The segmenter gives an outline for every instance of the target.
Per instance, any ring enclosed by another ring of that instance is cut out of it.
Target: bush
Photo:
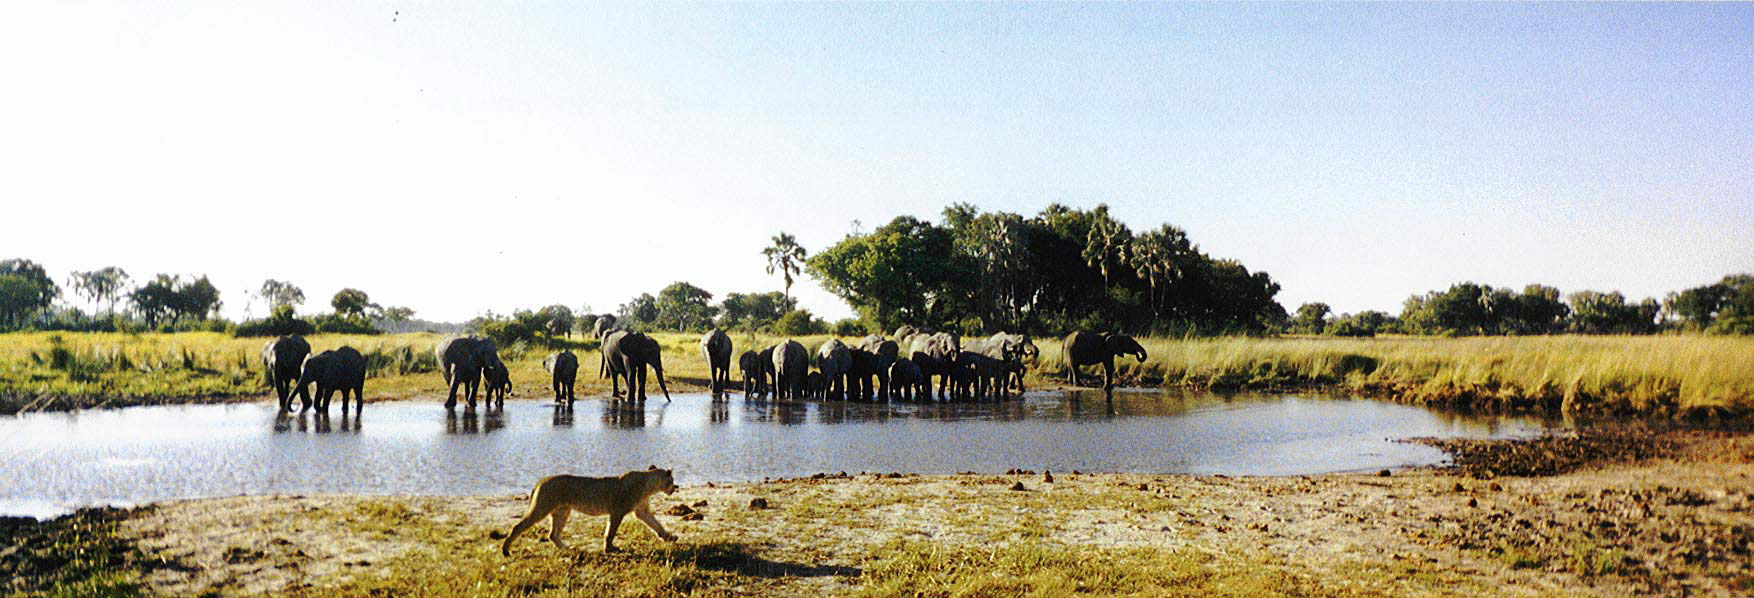
[[[362,316],[342,316],[334,314],[327,314],[315,318],[315,325],[318,332],[326,333],[375,335],[381,332],[373,326],[370,321]]]
[[[314,333],[317,327],[310,322],[296,317],[290,305],[283,305],[276,308],[271,316],[265,319],[247,321],[237,326],[234,331],[234,336],[241,337],[258,337],[292,335],[308,335]]]
[[[845,318],[834,323],[832,327],[832,331],[834,335],[844,337],[862,337],[870,333],[864,321],[852,318]]]
[[[772,326],[775,333],[782,335],[808,335],[823,334],[827,332],[827,326],[822,320],[815,318],[806,309],[795,309],[781,316]]]

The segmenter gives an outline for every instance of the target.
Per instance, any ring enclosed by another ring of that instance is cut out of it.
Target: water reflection
[[[824,471],[991,472],[1011,468],[1168,473],[1297,474],[1435,463],[1443,458],[1435,449],[1388,440],[1416,436],[1504,437],[1533,434],[1560,421],[1458,414],[1378,401],[1239,394],[1117,391],[1112,402],[1096,389],[1088,392],[1032,392],[1022,400],[970,403],[881,403],[714,399],[707,395],[676,395],[673,404],[585,400],[571,408],[546,401],[507,401],[504,408],[467,414],[418,401],[375,403],[371,430],[359,415],[278,414],[275,405],[245,404],[157,407],[0,417],[0,514],[27,505],[85,505],[248,493],[507,494],[526,491],[531,480],[565,470],[608,473],[676,463],[682,484],[798,476]]]
[[[564,404],[554,404],[553,409],[552,426],[558,428],[571,428],[574,424],[574,411],[572,402],[568,402]]]
[[[358,433],[362,431],[362,415],[353,415],[343,412],[337,422],[330,414],[316,411],[291,413],[277,410],[271,428],[275,433],[287,433],[295,430],[302,433],[312,433],[325,434],[337,431],[345,433]]]
[[[498,410],[483,410],[479,413],[467,411],[459,415],[453,410],[445,410],[445,430],[447,434],[458,435],[488,434],[506,427],[506,420],[503,409]]]
[[[620,429],[639,429],[647,426],[645,406],[636,402],[626,402],[616,401],[605,405],[603,409],[602,420],[606,427]]]

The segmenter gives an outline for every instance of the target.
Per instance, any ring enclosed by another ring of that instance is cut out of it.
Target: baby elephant
[[[570,405],[575,400],[574,393],[574,387],[578,365],[578,358],[567,349],[546,358],[543,365],[551,375],[552,387],[555,398],[555,402],[559,403],[563,401]]]

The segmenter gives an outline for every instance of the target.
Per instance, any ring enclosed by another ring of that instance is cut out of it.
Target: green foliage
[[[847,318],[836,321],[830,328],[830,333],[836,336],[843,337],[862,337],[872,333],[868,328],[864,321],[854,318]]]
[[[29,260],[16,258],[0,261],[0,330],[11,330],[23,328],[33,315],[48,308],[59,293],[59,289],[41,266]]]
[[[346,334],[377,334],[381,332],[363,315],[322,314],[313,318],[317,332],[323,333]]]
[[[1392,332],[1397,324],[1396,320],[1388,314],[1380,311],[1367,310],[1356,314],[1345,314],[1328,323],[1324,332],[1333,336],[1352,337],[1373,337],[1380,333]]]
[[[357,289],[346,288],[337,292],[331,300],[331,305],[337,314],[342,316],[363,317],[367,309],[375,306],[370,300],[366,293]]]
[[[1548,334],[1564,331],[1573,309],[1560,301],[1558,289],[1538,284],[1527,285],[1520,294],[1470,282],[1453,285],[1446,291],[1432,291],[1420,296],[1411,297],[1405,302],[1400,319],[1405,330],[1409,333],[1455,335]]]
[[[1640,334],[1654,332],[1656,328],[1655,320],[1660,308],[1655,299],[1647,299],[1638,304],[1629,304],[1620,292],[1603,293],[1594,291],[1580,291],[1567,296],[1572,314],[1568,325],[1572,332],[1591,334]]]
[[[1102,206],[1086,212],[1054,204],[1032,219],[1004,212],[984,213],[965,203],[946,208],[942,227],[904,215],[865,235],[852,235],[808,260],[809,271],[831,292],[847,300],[867,321],[886,331],[904,323],[980,334],[1004,329],[1056,334],[1072,328],[1115,329],[1149,332],[1259,333],[1285,320],[1284,309],[1273,299],[1280,287],[1264,273],[1252,272],[1233,260],[1215,260],[1201,253],[1181,229],[1166,224],[1137,237]]]
[[[778,292],[749,294],[739,293],[727,293],[719,308],[718,326],[726,330],[738,330],[753,332],[769,330],[773,323],[785,313],[796,308],[796,300]]]
[[[1728,275],[1717,283],[1688,289],[1671,294],[1664,300],[1664,308],[1668,315],[1679,319],[1682,328],[1725,334],[1754,334],[1754,275],[1746,274]]]
[[[813,317],[807,309],[795,309],[781,316],[773,325],[773,332],[780,335],[797,336],[823,334],[827,332],[827,325],[821,320]]]
[[[650,293],[643,293],[618,307],[617,320],[620,325],[632,329],[643,329],[652,327],[656,323],[659,313],[656,299]]]
[[[700,332],[710,327],[717,309],[710,304],[713,294],[689,283],[680,281],[670,284],[661,290],[654,304],[657,312],[653,325],[658,329],[691,332]]]
[[[530,344],[538,341],[538,334],[546,328],[546,322],[536,312],[529,310],[517,310],[508,318],[489,312],[470,321],[465,327],[468,332],[491,340],[500,347],[508,347],[518,343]]]
[[[1290,330],[1295,333],[1310,334],[1321,334],[1327,326],[1327,319],[1332,309],[1325,303],[1316,303],[1305,303],[1298,308],[1291,321]]]
[[[317,326],[309,321],[297,318],[291,304],[280,304],[273,308],[270,317],[264,319],[247,321],[240,324],[233,330],[236,337],[257,337],[291,335],[308,335],[317,332]]]
[[[168,321],[170,328],[175,329],[184,318],[203,320],[220,308],[219,291],[205,276],[185,283],[180,276],[158,274],[155,278],[129,294],[129,298],[149,329],[156,329]]]
[[[797,242],[795,236],[781,232],[772,238],[772,244],[761,252],[767,260],[766,272],[771,275],[779,271],[784,281],[784,295],[789,298],[789,290],[794,281],[794,275],[800,271],[808,254]]]

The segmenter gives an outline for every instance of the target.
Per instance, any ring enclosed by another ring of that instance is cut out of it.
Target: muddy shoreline
[[[691,486],[653,501],[662,521],[683,541],[663,545],[637,523],[623,524],[627,555],[603,556],[595,543],[603,518],[585,518],[566,529],[571,545],[563,552],[545,541],[546,522],[517,545],[509,563],[497,555],[497,538],[522,512],[525,497],[246,496],[170,502],[129,509],[90,509],[49,522],[5,521],[0,530],[13,547],[0,555],[0,572],[13,579],[8,591],[31,593],[53,588],[81,557],[57,556],[53,548],[85,537],[103,557],[102,567],[147,593],[179,595],[281,593],[316,595],[409,591],[421,575],[483,565],[501,567],[508,583],[537,584],[631,562],[699,575],[711,595],[883,594],[885,576],[911,551],[963,551],[990,568],[1012,566],[1003,550],[1028,547],[1143,563],[1187,561],[1220,584],[1235,574],[1271,571],[1275,586],[1320,595],[1427,593],[1525,595],[1739,595],[1754,589],[1754,437],[1743,431],[1639,428],[1607,435],[1554,437],[1517,441],[1432,441],[1455,456],[1455,467],[1360,474],[1254,477],[1015,471],[927,476],[886,472]],[[543,570],[555,555],[567,557],[559,570]]]

